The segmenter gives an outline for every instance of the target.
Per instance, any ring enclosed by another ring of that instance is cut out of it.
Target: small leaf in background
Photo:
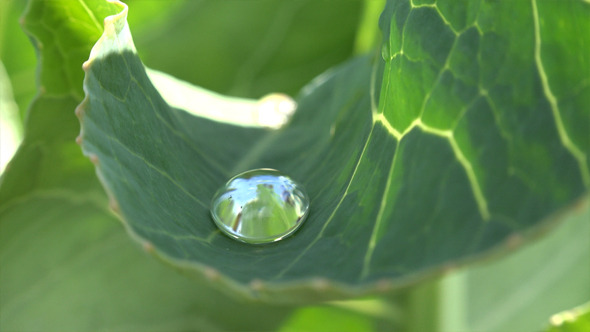
[[[550,332],[579,332],[588,331],[590,328],[590,302],[583,305],[573,309],[562,312],[556,314],[551,317],[550,322],[551,326],[545,331]]]
[[[0,175],[2,174],[6,166],[14,154],[22,140],[22,122],[19,115],[18,105],[14,100],[11,82],[1,61],[0,62],[0,108],[2,111],[0,114]]]
[[[286,323],[285,327],[279,330],[281,332],[290,332],[305,331],[309,332],[332,331],[340,331],[344,332],[349,331],[373,331],[373,320],[368,317],[345,311],[343,316],[342,309],[331,307],[309,307],[307,308],[298,310]]]
[[[20,122],[24,120],[27,108],[36,91],[35,86],[35,64],[36,62],[34,49],[29,40],[22,30],[19,23],[19,18],[22,14],[26,6],[26,0],[13,0],[0,2],[0,58],[5,68],[11,83],[14,96],[13,98],[18,106]],[[2,108],[0,112],[5,113],[8,109]]]
[[[16,151],[23,137],[23,122],[28,104],[35,94],[35,59],[34,50],[29,40],[19,27],[19,17],[26,5],[26,1],[3,1],[0,5],[0,129],[0,176]]]

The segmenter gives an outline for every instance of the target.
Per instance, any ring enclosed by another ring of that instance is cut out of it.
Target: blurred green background
[[[246,302],[238,302],[206,287],[196,287],[185,278],[141,253],[131,242],[113,216],[93,203],[77,203],[67,211],[85,221],[84,230],[75,231],[81,224],[66,220],[55,206],[62,203],[47,198],[39,208],[48,212],[46,222],[61,220],[59,226],[85,235],[47,251],[42,240],[59,239],[61,231],[38,220],[13,239],[11,225],[3,224],[3,248],[14,242],[34,240],[28,249],[10,259],[8,249],[2,250],[2,268],[24,266],[17,274],[22,277],[18,290],[1,286],[2,297],[10,297],[13,291],[24,294],[8,304],[3,301],[1,331],[18,325],[24,330],[50,330],[86,328],[93,330],[216,330],[267,329],[285,331],[371,331],[401,329],[411,331],[540,331],[546,329],[552,315],[590,300],[590,288],[583,286],[590,277],[589,211],[587,204],[574,212],[550,235],[508,256],[479,263],[388,297],[362,299],[299,307],[275,307]],[[376,22],[385,2],[376,0],[358,1],[180,1],[136,0],[127,2],[130,7],[129,22],[140,57],[147,66],[220,93],[256,99],[270,92],[283,92],[293,96],[315,76],[354,55],[377,51],[380,37]],[[20,26],[19,21],[27,1],[9,0],[0,2],[1,116],[2,167],[22,137],[27,107],[36,93],[36,52]],[[28,266],[27,261],[51,260],[90,241],[99,241],[107,244],[86,257],[94,262],[91,267],[75,262],[64,268],[58,260],[51,268],[49,281],[35,282],[36,268]],[[102,317],[90,313],[98,306],[110,306],[113,300],[122,302]],[[142,292],[152,291],[145,301],[135,301],[137,283]],[[144,281],[143,275],[157,276],[155,283]],[[226,317],[247,307],[236,319]],[[4,209],[6,221],[16,211]],[[227,312],[211,312],[224,307],[230,308]],[[138,268],[128,268],[129,261],[138,264]],[[116,298],[105,296],[112,292],[119,294]],[[134,271],[122,276],[120,270]]]

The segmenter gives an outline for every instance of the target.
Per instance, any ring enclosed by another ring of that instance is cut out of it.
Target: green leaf
[[[102,27],[99,23],[107,16],[113,13],[116,7],[103,1],[95,1],[70,3],[67,7],[62,3],[55,1],[31,2],[22,20],[22,24],[38,51],[39,63],[38,94],[29,107],[25,124],[25,139],[1,178],[0,201],[4,204],[33,191],[54,190],[71,190],[98,198],[104,196],[90,163],[81,157],[75,139],[79,126],[71,111],[81,100],[83,94],[80,84],[84,75],[80,67],[95,41],[102,32]],[[76,30],[67,34],[56,33],[56,28]],[[77,20],[69,19],[69,14],[76,15]]]
[[[102,31],[101,24],[96,31],[86,28],[110,13],[104,1],[69,2],[42,1],[30,3],[23,24],[37,45],[40,58],[41,89],[29,110],[25,140],[2,178],[0,189],[0,292],[0,326],[6,331],[83,331],[112,330],[139,331],[184,330],[271,330],[280,324],[293,309],[289,307],[272,307],[248,301],[238,301],[184,277],[150,260],[130,243],[127,236],[112,214],[106,211],[106,198],[96,178],[92,164],[82,155],[75,141],[79,126],[74,115],[75,105],[81,101],[82,70],[81,64]],[[62,21],[75,24],[71,30],[81,29],[77,33],[57,35],[56,29]],[[57,67],[48,67],[47,63],[57,63]],[[75,19],[61,15],[76,14]]]
[[[322,331],[374,331],[373,327],[373,323],[371,319],[365,316],[350,312],[342,312],[342,309],[328,306],[320,306],[318,307],[308,307],[298,310],[294,315],[290,317],[285,326],[278,331],[283,332],[290,332],[305,331],[309,332]]]
[[[2,174],[7,164],[14,154],[22,138],[22,123],[19,114],[18,105],[15,101],[11,82],[3,64],[0,60],[0,109],[2,110],[0,113],[0,175]]]
[[[31,194],[1,208],[0,256],[2,263],[0,274],[1,293],[0,300],[0,326],[7,331],[105,331],[122,330],[126,331],[251,330],[272,330],[282,323],[293,308],[264,305],[247,301],[238,301],[211,288],[188,279],[152,260],[132,245],[119,223],[106,211],[102,202],[89,201],[73,191],[55,191]]]
[[[74,139],[79,130],[74,114],[75,105],[81,100],[82,72],[81,65],[102,30],[87,29],[110,13],[105,1],[43,1],[31,2],[23,21],[29,35],[35,41],[40,59],[40,85],[44,87],[37,95],[30,109],[26,126],[26,138],[2,179],[0,190],[0,294],[0,324],[3,330],[58,330],[81,331],[114,330],[136,331],[187,330],[273,330],[281,323],[294,308],[270,306],[250,301],[238,300],[213,290],[199,282],[190,281],[149,260],[130,244],[128,238],[106,210],[105,197],[96,179],[92,165],[81,153]],[[69,33],[61,32],[78,29],[82,30]],[[47,63],[59,64],[48,68]]]
[[[0,256],[3,268],[0,272],[0,326],[9,330],[18,330],[32,328],[59,330],[99,330],[103,329],[140,330],[173,330],[258,329],[275,327],[286,311],[255,310],[229,323],[226,315],[217,316],[213,313],[218,297],[222,302],[225,297],[203,287],[201,282],[191,283],[152,264],[127,245],[120,231],[101,207],[105,205],[89,163],[81,158],[73,140],[78,128],[73,120],[72,107],[82,96],[71,92],[79,88],[81,82],[67,82],[70,76],[59,72],[80,72],[79,67],[100,31],[85,31],[94,38],[78,38],[76,32],[70,35],[75,38],[52,41],[53,35],[69,33],[60,28],[62,19],[52,20],[52,10],[62,11],[71,5],[78,21],[93,22],[89,11],[75,9],[80,5],[93,6],[93,2],[61,2],[69,5],[57,6],[57,1],[40,1],[30,6],[43,14],[25,22],[43,30],[43,46],[38,49],[41,58],[52,57],[64,70],[55,72],[61,80],[54,85],[74,88],[39,93],[28,122],[27,138],[0,186]],[[281,326],[285,329],[370,329],[372,320],[328,307],[302,308]],[[286,284],[269,284],[259,279],[250,284],[256,290],[270,290],[275,295],[312,301],[352,290],[348,285],[337,285],[326,280],[311,278]],[[410,300],[409,320],[437,315],[424,310],[423,302],[428,302],[431,292],[418,291]],[[475,309],[485,312],[487,305],[496,312],[506,312],[501,301],[488,301],[490,293],[482,288],[481,293],[474,291],[469,298]],[[548,259],[549,265],[560,270],[537,279],[546,280],[570,270],[559,262],[560,251],[556,250]],[[561,303],[561,298],[577,299],[583,292],[569,294],[577,288],[560,285],[556,289],[570,289],[559,296],[557,302],[551,296],[547,302]],[[565,251],[581,258],[585,254],[573,237]],[[205,275],[213,280],[212,285],[229,281],[212,269],[205,269]],[[511,284],[509,280],[496,285],[504,291],[519,287],[523,282]],[[575,273],[567,279],[582,284],[585,273]],[[333,317],[325,326],[313,321],[315,316]],[[241,130],[264,138],[268,132],[260,129]],[[91,266],[86,265],[87,249],[97,254]],[[269,312],[280,317],[267,325],[264,319]],[[254,153],[252,159],[232,168],[239,169],[257,161]],[[64,44],[64,40],[84,42],[60,48],[54,46]],[[232,284],[228,291],[245,291],[243,286]],[[510,237],[509,244],[521,243],[521,238],[517,235]],[[233,313],[243,309],[228,299]],[[543,260],[536,256],[529,263],[537,267]],[[154,308],[149,305],[161,300],[165,308]],[[510,255],[520,257],[512,266],[525,266],[520,255]],[[544,13],[539,21],[541,27],[548,22]],[[238,107],[256,103],[242,101],[234,104]],[[79,252],[81,260],[70,259],[73,252]],[[553,76],[562,74],[558,69],[548,76],[550,83]],[[350,65],[349,72],[355,71],[360,61]],[[384,278],[380,283],[382,289],[387,289],[388,285]],[[534,292],[534,285],[526,284],[527,292]],[[585,40],[572,38],[568,43],[575,44]],[[586,68],[582,62],[580,71],[572,74],[583,74]],[[377,66],[375,72],[378,79],[383,68]],[[370,283],[367,288],[352,289],[359,292],[370,290]],[[86,24],[68,25],[71,30]],[[443,11],[444,4],[438,0],[439,10]],[[390,311],[380,317],[387,320]],[[565,50],[560,46],[550,51]],[[569,256],[563,263],[572,262]],[[582,83],[579,87],[582,91],[586,86]],[[216,98],[223,102],[230,98]],[[550,221],[541,226],[552,226]],[[427,310],[437,305],[426,305]],[[328,86],[339,85],[329,81]],[[337,325],[345,320],[346,326]],[[330,97],[327,93],[319,99]],[[345,116],[337,121],[345,122]],[[280,242],[278,248],[288,242]],[[49,277],[42,278],[50,270]],[[252,302],[240,302],[249,306]]]
[[[587,331],[590,327],[590,303],[586,303],[586,304],[579,307],[556,314],[551,317],[551,326],[545,331],[550,332],[580,332]]]
[[[337,3],[337,15],[334,15],[335,5],[329,1],[296,0],[292,1],[190,1],[175,2],[151,0],[128,1],[130,7],[129,24],[132,29],[139,56],[146,65],[211,90],[236,96],[257,98],[271,92],[295,94],[314,77],[329,68],[347,59],[352,53],[364,1],[344,1]],[[362,32],[366,35],[377,32],[376,20]],[[172,56],[169,50],[182,50]],[[372,0],[365,3],[377,2]]]
[[[19,17],[22,13],[26,5],[26,1],[22,0],[4,1],[0,4],[0,58],[11,81],[14,98],[20,112],[19,116],[20,120],[24,119],[25,112],[36,91],[35,86],[35,52],[29,40],[20,28],[19,23]],[[2,114],[7,111],[4,107],[1,110]]]
[[[586,199],[583,204],[563,215],[563,222],[540,240],[522,248],[517,248],[512,254],[497,260],[476,264],[468,268],[454,273],[442,281],[441,331],[538,331],[546,325],[548,317],[554,313],[573,307],[590,300],[590,288],[588,284],[590,277],[590,243],[587,238],[590,231],[590,201]],[[514,238],[515,247],[520,239]]]
[[[587,161],[590,150],[582,134],[590,121],[587,82],[578,72],[588,72],[588,64],[577,56],[587,44],[572,44],[553,37],[550,21],[572,14],[562,34],[580,35],[577,29],[588,24],[581,13],[590,13],[590,6],[583,2],[482,2],[466,3],[464,11],[454,11],[445,1],[419,5],[404,1],[389,1],[381,19],[385,37],[384,62],[356,58],[326,74],[304,90],[290,124],[276,131],[240,127],[211,121],[168,106],[150,82],[132,44],[125,22],[126,10],[108,20],[106,31],[86,63],[85,100],[78,108],[83,129],[83,149],[97,164],[97,171],[134,237],[155,247],[155,254],[172,264],[199,274],[212,269],[221,273],[221,279],[240,293],[279,300],[325,298],[389,289],[415,281],[418,277],[509,244],[518,236],[527,238],[556,213],[582,198],[590,184]],[[232,241],[217,230],[209,217],[209,201],[216,189],[237,172],[260,167],[276,168],[305,185],[311,198],[311,213],[305,225],[292,238],[269,246],[253,246]],[[550,65],[562,58],[560,70]],[[572,89],[554,88],[567,83]],[[515,15],[520,19],[505,21]]]

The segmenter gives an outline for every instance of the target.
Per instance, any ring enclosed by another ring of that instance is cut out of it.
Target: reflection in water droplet
[[[301,226],[308,213],[309,207],[309,198],[301,186],[288,177],[273,169],[256,169],[239,174],[231,179],[215,193],[211,203],[211,214],[217,226],[230,237],[243,242],[259,244],[278,241],[288,236]]]

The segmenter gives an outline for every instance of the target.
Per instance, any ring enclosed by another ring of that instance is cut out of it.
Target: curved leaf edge
[[[76,140],[85,156],[94,164],[97,177],[105,190],[109,199],[109,207],[121,221],[130,237],[142,246],[145,251],[167,265],[199,282],[205,282],[238,299],[246,299],[251,301],[284,304],[310,303],[353,298],[367,296],[391,294],[411,287],[419,283],[437,278],[475,263],[481,264],[488,260],[500,258],[537,240],[558,226],[570,215],[576,215],[590,208],[590,194],[586,193],[572,205],[547,217],[540,223],[520,233],[515,233],[493,248],[483,253],[442,265],[432,267],[402,278],[386,278],[370,283],[359,285],[344,283],[321,277],[314,277],[288,282],[269,282],[255,278],[248,283],[242,283],[224,275],[214,268],[207,265],[173,258],[157,248],[152,243],[135,232],[129,224],[119,208],[118,200],[110,189],[110,185],[102,174],[98,157],[84,148],[84,114],[89,102],[90,93],[87,89],[90,70],[94,60],[104,57],[112,53],[121,53],[126,50],[137,54],[127,21],[128,6],[118,0],[106,0],[121,7],[120,13],[104,18],[104,32],[92,49],[89,58],[82,66],[85,73],[84,84],[84,99],[76,108],[75,113],[80,122],[80,133]],[[311,85],[318,86],[312,80]],[[302,91],[310,88],[304,87]]]

